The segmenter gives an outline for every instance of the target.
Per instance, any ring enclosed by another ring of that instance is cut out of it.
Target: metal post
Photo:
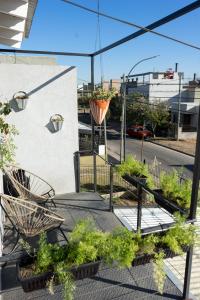
[[[182,94],[181,90],[182,80],[182,74],[181,72],[177,73],[179,74],[179,91],[178,106],[178,111],[177,126],[177,140],[179,140],[179,131],[180,123],[181,115],[180,111],[181,105],[181,95],[182,97],[181,93]]]
[[[193,178],[192,190],[191,201],[189,219],[191,220],[196,219],[197,204],[198,198],[199,183],[200,177],[200,104],[199,106],[198,127],[197,133],[197,137],[196,148],[194,165]],[[183,299],[186,299],[185,300],[189,298],[189,291],[191,275],[192,261],[193,247],[191,247],[189,251],[187,253],[185,271],[184,281],[183,294]]]
[[[91,56],[91,90],[92,90],[91,92],[95,91],[94,90],[94,56]],[[91,115],[91,119],[92,133],[92,153],[94,152],[95,148],[95,135],[94,124],[94,120],[91,112],[90,111]]]
[[[93,169],[94,183],[94,192],[98,191],[97,190],[97,174],[96,159],[96,153],[94,150],[93,155]]]
[[[126,90],[125,78],[125,74],[123,74],[122,80],[123,78],[122,85],[122,89],[121,93],[122,99],[122,107],[121,124],[121,133],[120,150],[120,163],[122,163],[124,157],[125,157],[124,155],[125,151],[124,146],[125,146],[124,142],[125,142],[124,136],[124,132],[125,128],[124,130],[125,120],[125,100],[124,93],[126,93],[126,92],[125,88]]]
[[[77,152],[75,154],[75,172],[76,176],[75,174],[76,178],[76,192],[79,193],[80,191],[80,154],[81,153]]]
[[[141,226],[142,212],[142,198],[143,190],[142,186],[138,184],[137,189],[137,193],[139,200],[138,198],[137,214],[137,231],[140,231],[141,230]]]
[[[113,211],[113,205],[112,201],[113,193],[113,165],[110,165],[110,196],[109,209],[112,213]]]
[[[104,118],[104,134],[105,148],[105,160],[108,160],[107,153],[107,145],[108,147],[107,142],[107,129],[106,122],[106,118]]]
[[[127,107],[126,102],[126,80],[125,80],[123,92],[124,104],[124,134],[123,138],[124,136],[124,142],[123,140],[124,144],[123,149],[124,150],[123,157],[124,162],[126,158],[126,105]]]

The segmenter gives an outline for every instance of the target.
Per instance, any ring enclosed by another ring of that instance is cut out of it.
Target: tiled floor
[[[143,207],[142,210],[142,217],[141,228],[144,229],[165,224],[172,223],[174,220],[170,214],[168,212],[161,208],[157,207],[151,207],[147,208]],[[125,226],[130,230],[136,230],[137,228],[137,208],[114,208],[114,213],[119,219],[122,223]]]
[[[88,279],[80,280],[76,282],[76,287],[74,300],[127,300],[165,300],[174,299],[181,300],[181,293],[169,279],[166,280],[163,295],[158,294],[152,276],[153,271],[151,263],[144,266],[139,266],[129,269],[120,270],[113,268],[109,268],[105,266],[101,266],[100,270],[95,277]],[[50,295],[46,289],[39,290],[25,294],[16,279],[15,267],[13,265],[13,269],[4,270],[3,278],[7,278],[7,282],[3,282],[2,300],[62,300],[62,286],[56,286],[54,295]],[[10,286],[12,281],[12,287]]]

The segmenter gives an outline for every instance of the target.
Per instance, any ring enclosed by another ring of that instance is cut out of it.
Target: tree
[[[138,93],[134,93],[128,98],[127,103],[126,114],[127,118],[127,122],[133,124],[143,125],[147,118],[148,103],[146,99],[142,95]]]
[[[116,97],[113,97],[110,103],[109,110],[107,118],[109,117],[111,119],[117,121],[119,121],[121,116],[122,106],[121,100],[119,96],[114,96]]]
[[[150,123],[151,124],[154,136],[155,136],[155,133],[158,126],[160,127],[167,126],[165,125],[169,124],[169,116],[170,116],[168,108],[166,104],[162,102],[157,102],[159,101],[155,102],[151,105],[148,106],[147,114],[147,118]]]
[[[153,103],[149,103],[147,99],[142,96],[143,95],[136,93],[138,94],[134,94],[128,99],[127,104],[127,122],[140,125],[147,124],[151,125],[154,136],[155,136],[156,130],[159,127],[165,127],[169,125],[169,119],[170,115],[169,112],[168,107],[164,102],[156,101]]]

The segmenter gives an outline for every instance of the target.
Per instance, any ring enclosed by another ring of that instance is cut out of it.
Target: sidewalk
[[[157,139],[148,140],[151,142],[159,145],[164,146],[173,150],[180,151],[180,152],[194,156],[195,154],[196,140],[179,140],[181,141],[170,140],[155,138]]]

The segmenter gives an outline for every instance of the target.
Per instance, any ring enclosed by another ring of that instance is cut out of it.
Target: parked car
[[[141,125],[133,125],[128,127],[126,133],[127,131],[128,136],[138,138],[143,138],[145,139],[153,136],[153,133],[152,132]]]

